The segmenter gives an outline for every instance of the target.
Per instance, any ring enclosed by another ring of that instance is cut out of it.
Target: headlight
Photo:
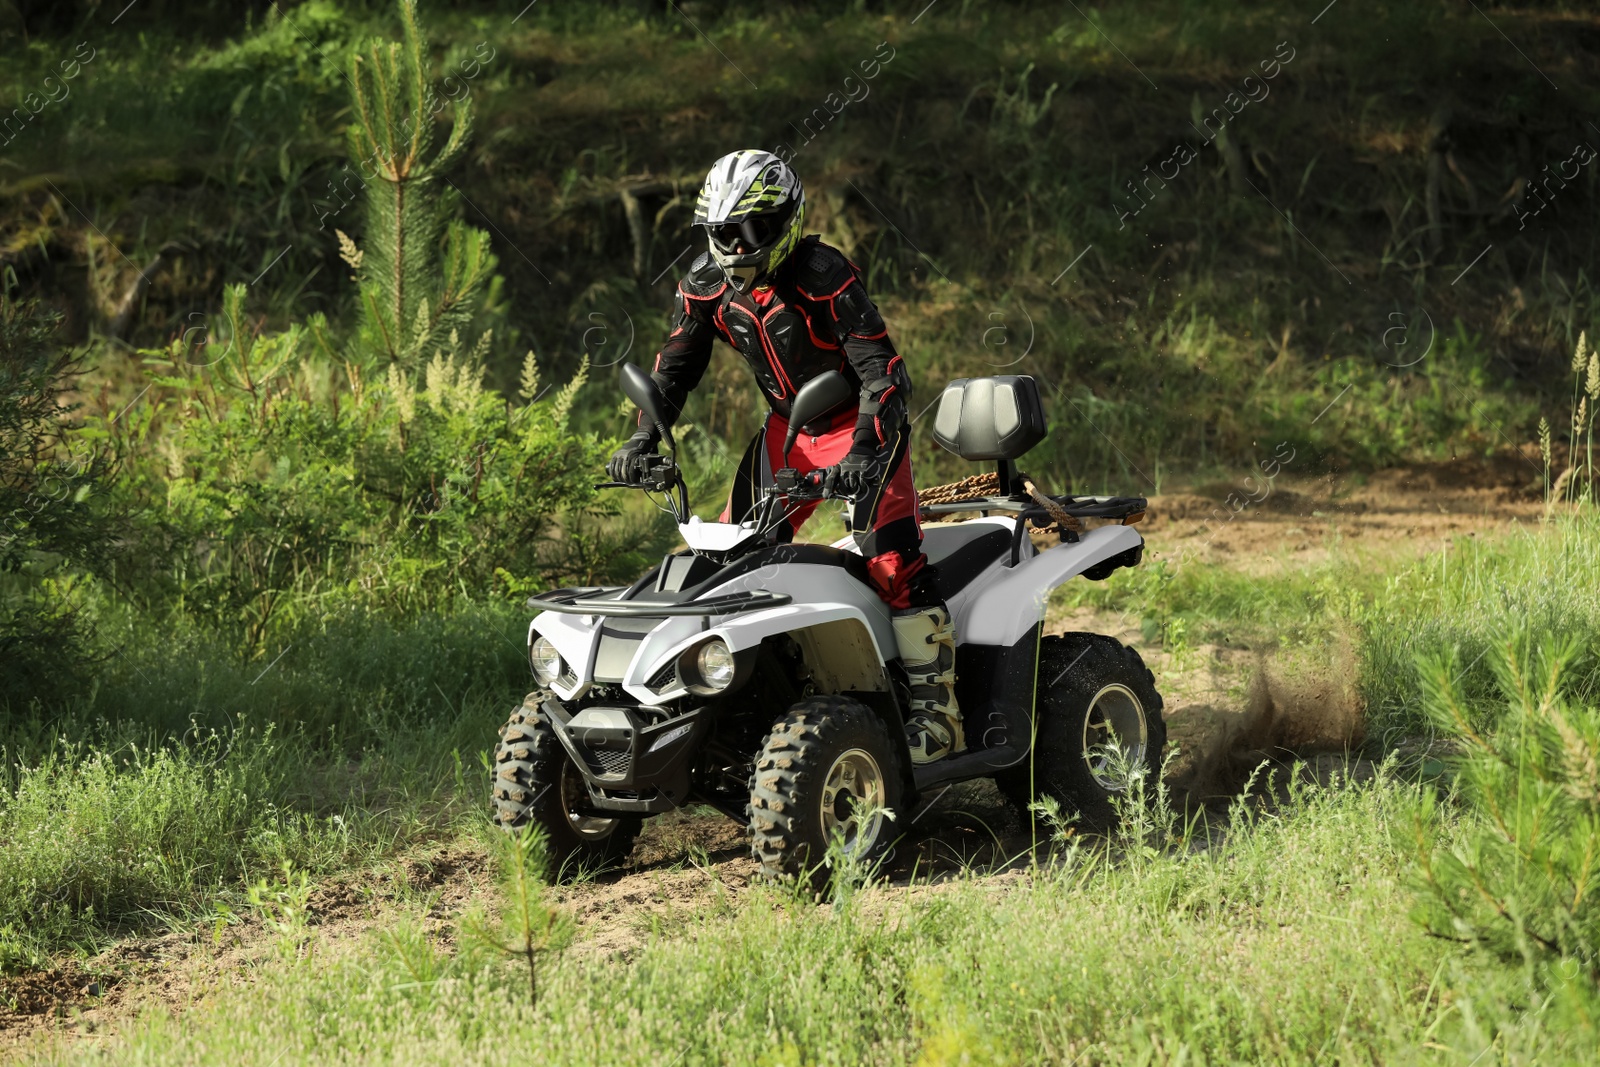
[[[559,654],[554,645],[547,637],[539,636],[534,641],[530,649],[530,663],[534,676],[540,684],[548,686],[563,672],[564,665]]]
[[[724,642],[719,639],[713,639],[700,647],[696,657],[696,666],[700,681],[708,690],[719,691],[725,689],[732,683],[735,675],[735,661],[733,655]]]

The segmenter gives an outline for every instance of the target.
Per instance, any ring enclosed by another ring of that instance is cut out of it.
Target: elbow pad
[[[858,281],[849,285],[834,298],[833,305],[840,332],[840,341],[849,336],[867,340],[877,340],[887,337],[887,328],[876,306],[868,296],[863,286]]]

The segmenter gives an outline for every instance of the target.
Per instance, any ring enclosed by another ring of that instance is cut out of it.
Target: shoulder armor
[[[839,250],[822,242],[815,234],[805,239],[793,254],[796,262],[795,280],[798,286],[807,296],[820,299],[831,297],[856,277],[854,266]]]
[[[707,251],[700,254],[692,263],[688,271],[680,283],[681,290],[688,297],[699,299],[710,299],[720,294],[726,286],[726,279],[722,270]]]

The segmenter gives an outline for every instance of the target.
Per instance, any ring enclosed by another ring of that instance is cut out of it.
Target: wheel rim
[[[869,850],[875,844],[882,825],[886,790],[883,774],[877,761],[866,750],[854,748],[838,755],[825,777],[821,798],[821,824],[825,840],[831,843],[836,832],[842,833],[844,855],[854,856]],[[874,812],[869,819],[862,820],[860,812]]]
[[[576,808],[587,806],[589,799],[587,790],[578,772],[568,763],[563,766],[561,784],[562,807],[572,829],[583,838],[600,839],[609,835],[616,826],[617,819],[578,814]]]
[[[1084,724],[1082,754],[1091,776],[1106,792],[1122,792],[1126,787],[1126,782],[1118,773],[1109,753],[1113,747],[1121,751],[1123,760],[1131,767],[1144,763],[1148,749],[1148,733],[1145,712],[1141,701],[1127,686],[1112,683],[1100,689],[1092,699]]]

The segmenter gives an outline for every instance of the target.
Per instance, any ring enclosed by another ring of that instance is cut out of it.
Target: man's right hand
[[[615,452],[606,466],[608,476],[614,481],[632,485],[639,485],[647,471],[647,464],[643,457],[656,455],[656,436],[647,430],[640,430],[633,435],[626,444]]]

